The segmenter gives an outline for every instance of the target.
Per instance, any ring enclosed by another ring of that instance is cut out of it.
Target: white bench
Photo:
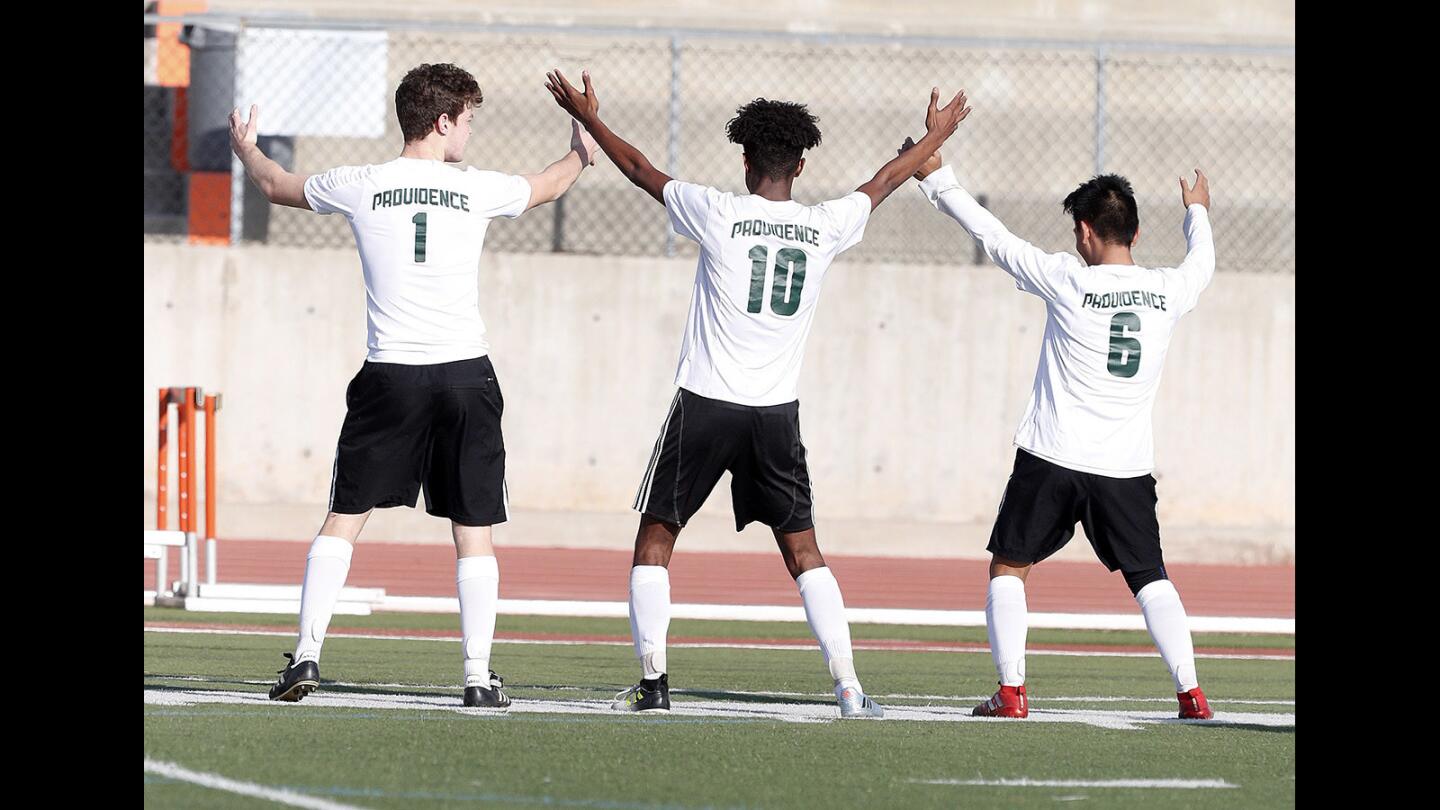
[[[144,559],[157,559],[156,597],[159,597],[167,592],[169,585],[167,581],[168,569],[168,547],[179,547],[181,551],[181,559],[182,579],[185,575],[186,534],[182,531],[159,531],[145,530],[144,535]]]

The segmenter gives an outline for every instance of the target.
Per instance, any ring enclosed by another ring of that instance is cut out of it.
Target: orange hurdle
[[[205,395],[198,386],[160,387],[157,440],[157,531],[167,531],[169,520],[169,473],[170,405],[177,405],[177,493],[179,509],[179,528],[186,540],[180,548],[180,578],[175,593],[195,595],[199,582],[199,541],[201,534],[197,443],[200,430],[198,413],[203,410],[204,420],[205,499],[203,536],[206,541],[206,582],[214,585],[216,576],[216,493],[218,480],[216,470],[217,413],[220,408],[221,396],[216,394]],[[157,597],[171,590],[167,582],[157,582]]]

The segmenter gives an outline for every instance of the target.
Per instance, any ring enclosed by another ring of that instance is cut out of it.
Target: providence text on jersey
[[[768,223],[761,220],[744,220],[732,223],[731,237],[742,236],[773,236],[777,238],[819,246],[819,233],[817,229],[801,225]]]
[[[374,193],[372,200],[372,211],[379,207],[388,207],[406,205],[426,205],[447,207],[469,212],[468,195],[448,190],[432,188],[403,188]]]
[[[1097,309],[1102,309],[1124,307],[1148,307],[1162,311],[1166,310],[1165,295],[1144,291],[1124,291],[1100,294],[1087,293],[1083,296],[1082,307],[1089,307]]]

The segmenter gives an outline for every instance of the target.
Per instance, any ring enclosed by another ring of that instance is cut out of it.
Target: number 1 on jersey
[[[417,263],[423,263],[426,259],[426,243],[427,215],[424,211],[413,216],[412,221],[415,225],[414,261]]]
[[[776,252],[775,272],[771,292],[771,309],[775,314],[783,316],[793,315],[798,309],[805,276],[807,258],[803,251],[793,248],[782,248]],[[747,312],[760,313],[763,307],[764,292],[768,261],[768,246],[756,245],[749,250],[748,255],[752,262],[752,273]]]

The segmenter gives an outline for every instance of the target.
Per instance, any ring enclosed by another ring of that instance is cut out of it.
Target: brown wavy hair
[[[432,131],[435,121],[444,113],[454,121],[470,106],[478,107],[483,101],[483,95],[475,78],[468,72],[453,64],[438,64],[422,64],[410,70],[402,80],[395,93],[395,107],[404,138],[407,143],[422,139]]]

